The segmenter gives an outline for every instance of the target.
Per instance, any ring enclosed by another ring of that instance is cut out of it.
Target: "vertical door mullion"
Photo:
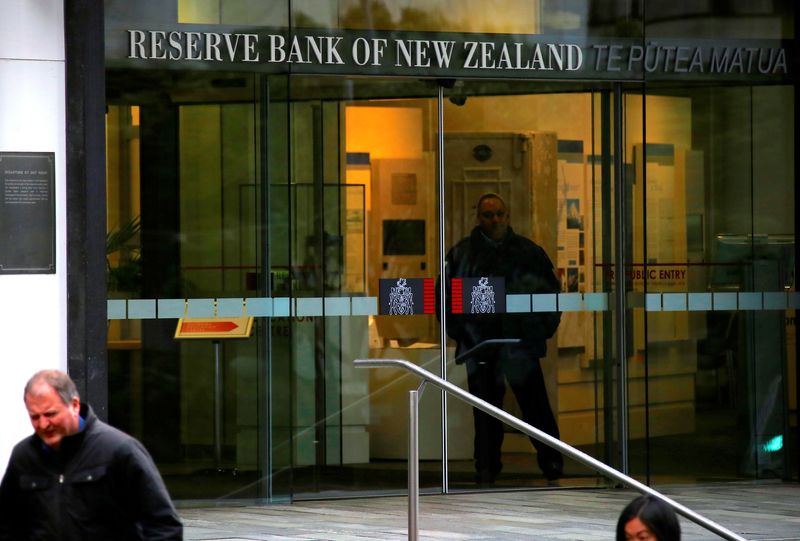
[[[615,223],[615,243],[616,293],[615,298],[617,355],[618,363],[617,391],[618,395],[618,414],[619,470],[626,474],[629,470],[628,461],[628,415],[627,376],[627,341],[628,337],[627,328],[628,323],[626,298],[628,289],[626,268],[627,260],[626,241],[628,233],[627,222],[627,204],[623,154],[624,150],[623,115],[623,97],[621,84],[617,83],[614,87],[614,105],[613,109],[614,121],[614,153]]]
[[[320,297],[325,297],[324,282],[326,274],[325,261],[324,230],[325,232],[324,176],[323,117],[322,102],[312,106],[313,170],[312,184],[314,213],[313,220],[313,233],[316,238],[315,245],[315,253],[319,262],[319,268],[314,268],[315,290],[314,294]],[[316,486],[322,468],[327,464],[327,437],[326,404],[327,389],[326,382],[326,363],[325,324],[324,317],[316,317],[314,321],[314,330],[315,410],[315,456],[314,477]]]
[[[444,129],[443,125],[444,93],[444,88],[440,83],[438,87],[437,108],[437,123],[438,127],[437,140],[438,217],[439,247],[439,289],[438,293],[440,300],[440,363],[441,377],[447,380],[446,363],[446,319],[447,309],[446,305],[445,265],[445,197],[444,156]],[[448,435],[447,412],[447,394],[441,389],[442,457],[442,493],[449,493],[448,472]]]
[[[600,167],[602,227],[601,253],[603,263],[607,264],[612,261],[614,232],[613,204],[612,175],[614,164],[612,160],[612,115],[610,90],[602,90],[600,94]],[[613,413],[616,402],[614,384],[615,377],[614,362],[615,356],[613,334],[616,323],[614,319],[615,310],[608,310],[603,313],[603,368],[602,383],[603,387],[604,451],[605,459],[611,466],[616,466],[615,460],[618,441],[614,431],[615,422]],[[602,272],[603,291],[610,293],[616,289],[615,281],[612,277],[614,273]]]
[[[257,269],[256,276],[260,278],[257,285],[260,296],[271,297],[270,268],[270,233],[269,146],[268,112],[269,102],[269,81],[267,75],[260,75],[258,87],[258,105],[257,138],[259,151],[257,155],[260,188],[258,202],[259,206],[260,252],[260,274]],[[260,440],[258,461],[261,465],[261,486],[258,492],[260,496],[272,501],[272,452],[271,385],[272,381],[271,364],[271,319],[264,318],[258,328],[258,342],[262,347],[263,354],[257,356],[257,373],[259,374],[258,409]]]

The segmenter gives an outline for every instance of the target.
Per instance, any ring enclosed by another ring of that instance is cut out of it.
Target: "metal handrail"
[[[746,539],[651,488],[598,460],[500,409],[453,384],[406,360],[398,359],[357,359],[353,362],[356,367],[373,368],[392,366],[405,369],[423,379],[420,389],[427,383],[432,384],[524,433],[553,448],[600,473],[642,493],[653,496],[668,505],[678,513],[702,527],[730,541],[747,541]],[[417,411],[419,390],[411,390],[410,394],[409,447],[409,539],[415,541],[418,537],[417,524],[418,502],[418,438],[417,429],[418,415]]]

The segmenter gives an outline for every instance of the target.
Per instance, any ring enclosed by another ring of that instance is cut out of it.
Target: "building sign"
[[[20,152],[0,152],[0,274],[12,274],[55,273],[55,232],[54,153]]]
[[[680,77],[700,80],[742,78],[781,79],[789,76],[791,63],[787,43],[775,40],[698,40],[691,42],[675,40],[644,41],[630,38],[572,38],[559,36],[380,31],[333,31],[317,29],[299,29],[289,32],[284,29],[236,28],[219,25],[177,25],[171,28],[109,29],[107,36],[107,57],[109,65],[190,69],[207,69],[235,65],[240,69],[277,73],[375,75],[404,75],[448,78],[459,77],[480,77],[534,79],[543,78],[566,79],[584,78],[618,80],[662,79]]]

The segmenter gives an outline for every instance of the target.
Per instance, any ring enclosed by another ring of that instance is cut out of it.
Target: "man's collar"
[[[475,227],[478,233],[484,241],[495,247],[502,245],[510,236],[512,231],[509,225],[506,231],[502,238],[495,240],[486,235],[479,225]]]
[[[485,242],[488,243],[493,246],[499,246],[502,242],[503,239],[497,240],[495,240],[486,235],[482,229],[479,229],[479,232]]]

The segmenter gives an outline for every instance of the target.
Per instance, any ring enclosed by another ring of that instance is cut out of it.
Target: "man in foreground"
[[[24,400],[35,433],[19,442],[14,448],[0,487],[0,540],[46,539],[71,540],[182,540],[182,526],[162,480],[148,452],[137,440],[99,420],[87,404],[81,404],[75,384],[66,374],[57,370],[46,370],[35,373],[25,387]]]

